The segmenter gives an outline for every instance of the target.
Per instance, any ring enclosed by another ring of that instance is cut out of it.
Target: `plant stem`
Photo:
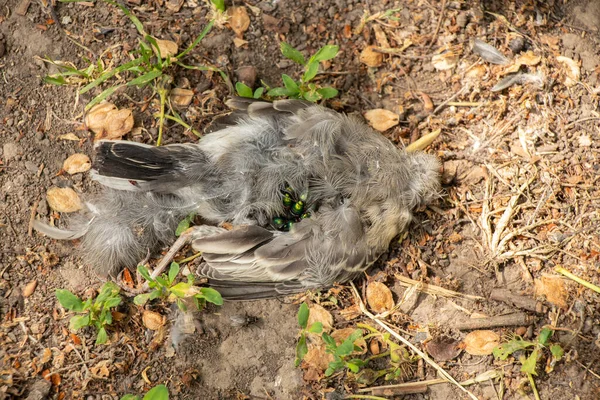
[[[165,106],[167,93],[167,89],[161,85],[158,89],[158,93],[160,98],[160,102],[159,123],[159,131],[156,146],[160,146],[162,142],[163,131],[165,115],[164,110],[165,112]]]
[[[541,399],[537,390],[532,374],[528,373],[527,372],[527,376],[529,380],[534,396],[536,400],[541,400]]]
[[[198,257],[202,255],[202,252],[199,252],[195,254],[184,259],[179,261],[179,265],[180,264],[186,263],[193,260]]]
[[[388,400],[387,398],[371,395],[356,395],[352,394],[354,395],[349,395],[344,398],[347,399],[362,399],[381,400]]]

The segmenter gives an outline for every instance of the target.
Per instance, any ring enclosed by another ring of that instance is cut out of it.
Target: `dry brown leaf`
[[[44,348],[42,355],[40,359],[40,363],[43,364],[44,364],[50,361],[52,357],[52,352],[50,348]]]
[[[579,82],[581,73],[580,74],[580,70],[579,63],[570,58],[562,56],[559,56],[555,59],[564,66],[565,76],[564,84],[568,87],[574,86]]]
[[[237,37],[236,36],[233,40],[233,42],[236,48],[242,47],[243,46],[249,42],[245,40]]]
[[[47,191],[46,198],[48,204],[53,210],[66,213],[78,211],[82,208],[82,204],[80,199],[76,192],[71,188],[66,188],[52,187]]]
[[[365,112],[364,115],[369,125],[378,131],[383,132],[399,123],[399,115],[387,110],[383,109],[374,109]]]
[[[73,133],[68,133],[63,135],[58,136],[58,139],[61,140],[67,140],[78,141],[81,139],[78,137]]]
[[[481,64],[474,66],[468,70],[465,74],[465,76],[468,80],[473,81],[477,80],[478,81],[482,79],[485,75],[487,70],[485,66]]]
[[[379,354],[381,349],[380,348],[379,340],[375,338],[374,338],[370,340],[369,345],[369,350],[373,355],[377,355]]]
[[[307,353],[303,359],[303,364],[310,369],[314,369],[323,372],[328,368],[328,364],[333,360],[333,355],[326,352],[326,348],[325,344],[313,345],[309,344]]]
[[[70,156],[64,161],[63,166],[64,171],[71,175],[88,171],[91,167],[91,160],[86,154],[77,153]]]
[[[148,310],[144,310],[142,316],[142,320],[145,327],[151,330],[156,331],[160,329],[166,322],[166,317],[156,312]]]
[[[360,54],[359,58],[360,62],[361,62],[370,67],[378,67],[382,65],[383,61],[383,54],[375,51],[376,46],[367,46]]]
[[[371,309],[377,313],[381,313],[386,311],[390,311],[394,306],[393,296],[389,288],[385,284],[378,282],[372,282],[367,286],[366,293],[367,303]]]
[[[171,90],[170,95],[171,102],[177,107],[186,107],[190,105],[192,101],[194,93],[193,90],[186,89],[180,88],[175,88]]]
[[[547,301],[562,308],[567,308],[568,293],[565,280],[561,277],[557,276],[544,275],[539,279],[535,279],[535,292],[536,296],[545,296]]]
[[[164,59],[168,57],[177,55],[178,51],[178,47],[177,43],[174,42],[169,40],[163,40],[155,38],[162,59],[163,58]]]
[[[235,33],[238,38],[242,38],[244,32],[248,29],[250,24],[250,20],[245,6],[234,6],[228,8],[227,11],[229,18],[228,22],[230,27]]]
[[[32,280],[34,281],[29,282],[23,289],[22,293],[23,297],[28,297],[32,295],[35,290],[37,286],[37,280]]]
[[[500,337],[494,332],[490,330],[478,330],[470,332],[464,339],[463,342],[465,345],[465,350],[468,354],[475,355],[487,355],[492,354],[494,348],[498,346],[500,342]]]
[[[541,61],[541,56],[535,54],[530,50],[526,52],[521,54],[515,59],[515,63],[520,65],[533,66],[538,65]]]
[[[96,365],[89,368],[92,373],[93,374],[98,377],[107,377],[110,375],[110,371],[108,367],[110,365],[111,361],[112,360],[100,360]]]
[[[437,54],[432,57],[432,64],[434,68],[440,71],[447,70],[454,68],[458,64],[459,57],[453,50],[448,50],[440,54]]]
[[[308,326],[310,326],[316,322],[321,322],[323,326],[323,332],[330,332],[332,328],[334,322],[331,313],[321,306],[317,304],[312,304],[314,305],[309,306],[309,312],[310,310],[308,321]]]
[[[437,361],[447,361],[451,360],[455,358],[462,352],[462,348],[459,341],[449,337],[441,335],[426,343],[426,349],[429,354]]]
[[[357,304],[354,304],[340,311],[340,314],[346,321],[354,319],[362,315],[362,312]]]
[[[332,332],[331,336],[335,341],[338,346],[345,341],[356,329],[351,327],[349,328],[339,329]],[[362,337],[354,342],[355,345],[361,348],[361,351],[355,351],[351,354],[365,354],[367,351],[367,346],[366,342]]]
[[[421,151],[428,147],[440,134],[442,130],[438,129],[423,136],[407,146],[405,149],[406,152],[410,152]]]
[[[132,111],[128,109],[123,109],[119,110],[114,104],[106,102],[94,106],[88,113],[85,118],[85,125],[96,134],[95,140],[108,139],[110,140],[119,139],[133,128],[134,123]]]

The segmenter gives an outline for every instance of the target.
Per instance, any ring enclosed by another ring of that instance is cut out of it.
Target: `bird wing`
[[[256,299],[300,292],[308,288],[330,286],[337,281],[344,281],[351,278],[375,261],[379,254],[367,247],[358,213],[346,210],[330,210],[299,222],[288,232],[279,232],[256,226],[243,226],[206,237],[196,237],[192,242],[192,247],[203,254],[205,262],[198,272],[209,279],[209,284],[219,290],[224,298],[233,299]]]

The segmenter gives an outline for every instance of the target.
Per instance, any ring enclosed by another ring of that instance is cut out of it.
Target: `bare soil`
[[[534,341],[544,325],[557,328],[552,340],[563,347],[566,356],[548,373],[541,364],[534,379],[541,399],[600,399],[600,295],[554,272],[557,266],[600,286],[599,179],[600,4],[597,0],[551,1],[461,1],[319,0],[247,1],[234,4],[247,6],[251,22],[240,47],[228,26],[215,27],[186,60],[187,64],[215,66],[225,71],[235,84],[244,66],[255,67],[259,82],[279,86],[282,72],[299,78],[301,69],[281,56],[278,42],[285,40],[308,56],[326,44],[339,44],[341,52],[332,62],[323,64],[317,82],[339,89],[340,95],[325,105],[350,114],[383,107],[400,115],[400,124],[382,133],[401,147],[438,128],[442,133],[427,151],[437,154],[444,164],[444,193],[436,203],[419,213],[410,234],[393,243],[389,251],[367,275],[390,286],[397,301],[408,289],[398,281],[399,275],[482,299],[450,298],[420,292],[391,319],[416,346],[427,348],[422,340],[447,336],[461,341],[470,330],[459,330],[456,323],[526,312],[521,324],[490,328],[506,340],[517,334]],[[55,288],[66,288],[83,297],[91,296],[102,283],[76,256],[77,243],[53,241],[30,230],[33,218],[61,218],[46,204],[45,193],[50,186],[73,187],[83,198],[99,189],[86,174],[60,174],[63,161],[73,153],[92,154],[93,136],[83,126],[83,107],[99,91],[78,97],[76,87],[45,85],[41,78],[58,70],[42,57],[71,62],[82,68],[101,57],[115,66],[125,62],[140,37],[124,13],[105,3],[59,3],[54,7],[35,1],[19,15],[22,0],[8,0],[0,9],[0,398],[50,399],[116,399],[127,393],[143,394],[154,385],[164,382],[175,399],[342,399],[363,387],[343,372],[328,379],[293,366],[298,329],[296,319],[299,299],[268,300],[211,307],[197,315],[197,332],[178,341],[167,327],[158,334],[143,327],[140,309],[127,300],[119,310],[124,317],[111,328],[109,345],[94,345],[95,333],[87,328],[74,334],[68,331],[69,316],[56,301]],[[210,6],[200,0],[186,0],[178,11],[172,10],[173,0],[126,3],[151,35],[187,46],[208,23]],[[468,387],[480,399],[534,398],[517,358],[503,360],[463,353],[439,364],[460,382],[492,369],[502,371],[503,377]],[[174,85],[190,87],[195,93],[192,105],[180,112],[186,121],[201,130],[225,110],[224,100],[232,94],[217,73],[173,68]],[[112,103],[133,109],[136,128],[123,139],[155,143],[157,102],[150,89],[128,89],[111,96]],[[488,63],[470,50],[476,37],[494,46],[511,60],[529,51],[540,60],[521,65],[520,71],[540,75],[544,86],[522,82],[500,91],[491,90],[506,74],[505,67]],[[307,302],[323,304],[333,315],[336,329],[370,321],[359,314],[348,320],[343,312],[356,304],[348,287],[306,297]],[[489,298],[493,289],[508,289],[544,306],[536,312]],[[456,399],[468,397],[449,383],[430,386],[425,393],[406,395],[406,399]],[[397,54],[385,54],[380,67],[368,67],[358,59],[366,45],[385,47],[384,37]],[[422,362],[415,362],[400,381],[435,379],[436,371]],[[196,136],[169,122],[165,143],[196,141]],[[431,58],[445,49],[455,53],[454,65],[442,71]],[[231,324],[231,316],[258,317],[256,323],[240,327]],[[573,60],[581,73],[571,85],[569,66],[559,56]],[[177,314],[164,305],[156,308],[173,322]],[[390,384],[381,378],[369,386]]]

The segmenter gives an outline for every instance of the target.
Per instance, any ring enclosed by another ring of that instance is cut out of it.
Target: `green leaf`
[[[501,360],[505,360],[510,355],[516,351],[525,349],[529,347],[534,345],[534,343],[530,342],[520,339],[513,339],[506,343],[502,344],[493,349],[493,354],[495,358],[499,358]]]
[[[182,58],[188,53],[196,47],[200,42],[209,32],[212,28],[214,24],[214,19],[211,19],[210,21],[200,34],[196,38],[192,44],[181,53],[176,56],[177,60]],[[213,67],[203,67],[208,69],[213,68],[211,69],[220,72],[222,77],[227,76],[219,70]]]
[[[290,94],[289,90],[287,88],[283,87],[277,87],[270,89],[267,93],[267,95],[272,97],[289,96]]]
[[[49,75],[43,78],[43,82],[48,84],[59,85],[57,86],[65,85],[67,82],[64,76],[58,75],[51,76]]]
[[[306,329],[310,312],[307,304],[303,302],[300,306],[297,316],[299,325],[302,329]]]
[[[310,60],[309,63],[315,61],[319,62],[332,59],[337,56],[337,55],[339,51],[339,46],[335,45],[327,45],[319,49],[318,52],[313,55]]]
[[[107,342],[108,338],[107,332],[106,331],[104,327],[100,328],[97,335],[96,344],[103,344]]]
[[[258,87],[254,92],[253,98],[256,99],[260,99],[262,96],[265,89],[264,87]]]
[[[351,362],[347,362],[346,365],[350,370],[350,371],[354,373],[358,373],[360,368],[359,366]]]
[[[137,271],[141,274],[144,279],[151,282],[154,281],[151,277],[149,272],[147,268],[144,265],[140,264],[137,267]]]
[[[169,398],[169,394],[168,390],[166,386],[161,384],[156,386],[147,392],[143,399],[144,400],[168,400]]]
[[[142,306],[142,305],[146,304],[150,297],[151,293],[144,293],[135,296],[133,302],[134,300],[134,304]]]
[[[299,88],[297,83],[289,76],[285,74],[282,74],[282,79],[285,87],[289,92],[291,94],[295,94],[299,92]]]
[[[171,284],[174,281],[178,274],[180,270],[180,267],[178,263],[176,262],[172,262],[170,266],[170,268],[168,274],[169,283]]]
[[[321,337],[327,346],[333,349],[334,349],[337,347],[335,341],[331,336],[324,332],[323,332]]]
[[[327,99],[335,97],[338,95],[338,90],[334,88],[328,87],[324,87],[326,88],[321,88],[317,90],[317,92],[323,99]]]
[[[297,50],[293,47],[285,42],[281,42],[280,44],[280,48],[283,55],[285,57],[300,65],[305,65],[306,63],[305,59],[302,53]]]
[[[149,300],[153,300],[160,297],[162,295],[163,291],[161,288],[156,288],[158,289],[154,289],[151,293],[150,291],[149,298]]]
[[[304,333],[302,333],[296,347],[296,353],[295,366],[298,367],[308,351],[308,349],[306,341],[306,337]]]
[[[170,288],[169,291],[174,295],[177,297],[182,298],[186,297],[188,294],[191,287],[191,285],[187,282],[180,282]]]
[[[325,376],[328,377],[332,375],[335,371],[335,369],[331,367],[328,367],[325,372]]]
[[[219,306],[223,304],[223,300],[221,294],[217,291],[215,289],[204,287],[203,286],[200,290],[200,294],[202,298],[203,298],[207,301]]]
[[[225,11],[225,4],[224,0],[211,0],[211,2],[215,8],[217,10],[223,12]]]
[[[178,298],[176,300],[176,304],[179,309],[184,312],[188,311],[187,310],[187,307],[182,299]]]
[[[92,82],[87,85],[78,91],[81,95],[92,89],[98,86],[102,83],[119,73],[130,70],[137,66],[141,65],[144,61],[143,58],[137,58],[129,62],[104,73]]]
[[[182,221],[180,221],[176,229],[175,234],[178,237],[189,228],[191,223],[194,219],[196,215],[195,213],[190,213],[189,215],[185,217]]]
[[[528,373],[528,374],[537,375],[536,368],[537,360],[538,362],[539,352],[537,348],[532,351],[532,352],[529,357],[528,356],[525,360],[524,356],[520,358],[521,364],[522,362],[521,372]]]
[[[563,358],[564,352],[564,351],[561,346],[557,344],[554,344],[550,346],[550,351],[554,359],[558,361]]]
[[[122,400],[140,400],[142,399],[138,396],[130,394],[126,394],[119,399]]]
[[[146,73],[126,83],[127,86],[143,86],[157,78],[161,76],[164,73],[160,70],[153,70],[151,71]]]
[[[321,99],[321,97],[319,93],[317,92],[306,92],[304,93],[303,94],[303,98],[308,101],[311,102],[315,103],[317,101]]]
[[[85,111],[87,111],[93,107],[95,105],[101,102],[112,95],[114,92],[126,85],[119,85],[117,86],[113,86],[109,87],[103,91],[97,96],[92,99],[85,107]]]
[[[242,82],[237,82],[235,85],[236,91],[239,96],[248,98],[252,98],[253,96],[252,89],[248,86]]]
[[[108,309],[116,307],[121,303],[121,297],[119,296],[117,297],[112,297],[108,299],[104,302],[104,307]]]
[[[334,354],[343,357],[349,355],[355,350],[354,343],[357,340],[362,337],[363,332],[359,329],[356,329],[345,341],[338,346]]]
[[[538,336],[538,342],[543,345],[546,345],[548,341],[554,332],[553,330],[547,327],[543,328]]]
[[[318,334],[322,332],[323,328],[322,322],[318,321],[316,322],[315,322],[309,327],[308,332],[312,333],[316,333]]]
[[[120,289],[115,283],[111,282],[107,282],[101,287],[100,292],[96,299],[96,303],[99,304],[105,302],[108,298],[118,296]]]
[[[303,76],[302,81],[306,83],[310,81],[315,77],[318,72],[319,64],[317,61],[313,61],[315,62],[310,62],[308,63]]]
[[[84,310],[82,300],[75,295],[69,291],[64,289],[58,289],[54,292],[60,304],[65,308],[72,311],[80,312]]]
[[[75,331],[90,325],[90,316],[91,315],[87,314],[85,315],[81,315],[73,316],[70,320],[69,325],[69,329],[73,331]]]
[[[164,274],[161,276],[157,276],[156,279],[155,279],[158,284],[163,287],[168,287],[169,285],[169,284],[166,279],[166,277]]]

